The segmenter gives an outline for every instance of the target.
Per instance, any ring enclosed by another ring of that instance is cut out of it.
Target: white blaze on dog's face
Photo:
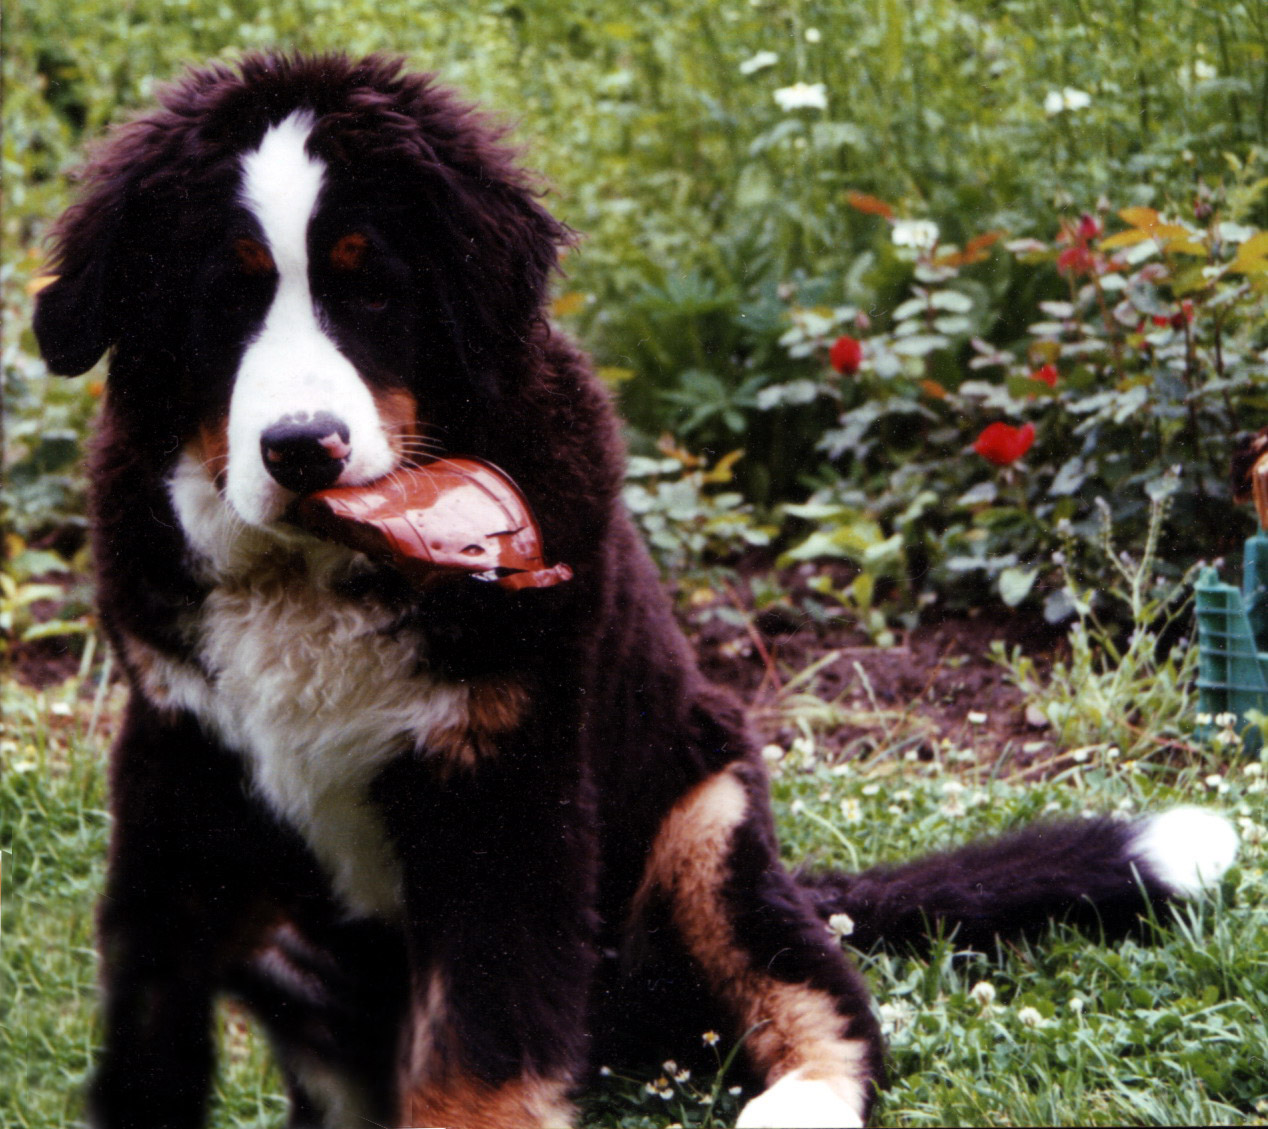
[[[369,386],[326,331],[310,285],[309,230],[321,202],[326,166],[305,149],[314,121],[309,113],[294,113],[268,131],[257,148],[243,157],[240,201],[258,223],[264,245],[248,244],[241,253],[258,260],[262,269],[277,271],[276,290],[257,334],[246,346],[233,385],[227,421],[227,468],[223,494],[238,517],[253,526],[277,521],[298,492],[330,485],[354,485],[379,479],[393,468],[396,458]],[[321,462],[323,449],[332,462],[306,478],[303,467],[292,467],[289,475],[278,471],[284,451],[296,449],[294,435],[312,451],[299,458]]]

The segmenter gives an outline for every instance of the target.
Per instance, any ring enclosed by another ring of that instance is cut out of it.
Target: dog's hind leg
[[[656,900],[665,904],[677,936],[732,1019],[734,1037],[742,1037],[752,1070],[766,1088],[741,1112],[740,1126],[860,1126],[867,1117],[881,1073],[882,1044],[862,978],[847,961],[778,860],[764,777],[755,765],[737,763],[698,784],[671,809],[658,830],[634,904],[631,926],[635,931]]]

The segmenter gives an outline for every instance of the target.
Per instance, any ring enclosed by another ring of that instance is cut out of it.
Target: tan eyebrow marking
[[[333,267],[340,270],[351,271],[359,269],[362,265],[369,246],[368,241],[364,235],[354,232],[342,236],[333,246],[330,253],[330,262]]]
[[[272,274],[276,269],[274,261],[269,251],[257,240],[246,237],[235,239],[233,247],[240,264],[246,273],[252,275]]]

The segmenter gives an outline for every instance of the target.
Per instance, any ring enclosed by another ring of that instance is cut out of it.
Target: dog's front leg
[[[596,944],[593,902],[595,859],[592,820],[574,767],[557,762],[535,742],[536,748],[503,749],[467,768],[440,776],[425,756],[414,756],[389,768],[377,789],[404,873],[412,988],[411,1015],[402,1052],[401,1123],[407,1126],[445,1126],[449,1129],[542,1129],[572,1124],[570,1095],[585,1052],[584,1018]]]
[[[104,1001],[104,1050],[89,1092],[88,1122],[96,1129],[192,1129],[203,1124],[212,1068],[211,1013],[213,995],[228,949],[240,936],[259,870],[244,854],[254,845],[263,858],[277,853],[259,838],[265,830],[246,800],[240,770],[234,759],[213,747],[189,718],[162,715],[136,696],[130,705],[124,727],[112,754],[112,839],[107,885],[98,915]]]

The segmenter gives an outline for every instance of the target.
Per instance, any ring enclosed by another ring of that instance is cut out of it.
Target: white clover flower
[[[1071,751],[1070,755],[1071,759],[1077,763],[1085,763],[1088,759],[1089,755],[1089,751],[1087,747],[1081,747]]]
[[[773,92],[773,97],[781,109],[786,112],[804,108],[826,110],[828,105],[826,86],[822,83],[810,84],[799,82],[790,86],[778,89]]]
[[[816,44],[820,42],[822,38],[822,32],[816,27],[810,27],[805,30],[804,37],[807,42],[812,44]]]
[[[782,759],[785,754],[783,748],[776,744],[768,744],[761,749],[761,756],[764,761],[768,763],[774,763]]]
[[[846,913],[835,913],[828,918],[827,925],[830,932],[838,941],[852,935],[855,927],[854,920]]]
[[[742,75],[749,75],[777,64],[779,57],[775,52],[764,50],[757,53],[740,64],[738,69]]]
[[[1265,829],[1248,817],[1241,817],[1238,821],[1242,839],[1247,844],[1256,845],[1265,841]]]
[[[844,820],[848,823],[856,823],[860,821],[862,817],[862,813],[861,806],[858,800],[852,798],[841,801],[840,808]]]
[[[1049,91],[1044,100],[1044,110],[1050,116],[1054,116],[1060,113],[1080,110],[1090,106],[1092,99],[1088,93],[1071,87],[1066,87],[1059,91]]]
[[[613,1073],[610,1067],[606,1066],[601,1066],[598,1073],[602,1077],[611,1077]]]
[[[980,711],[969,711],[966,716],[967,724],[976,725],[985,725],[989,719],[988,714]]]
[[[1017,1017],[1019,1022],[1024,1026],[1030,1028],[1037,1028],[1042,1026],[1045,1021],[1041,1012],[1037,1009],[1031,1006],[1026,1006],[1018,1010]]]
[[[970,989],[969,996],[984,1009],[992,1005],[996,998],[996,990],[992,984],[986,981],[979,981]]]
[[[1243,769],[1244,776],[1257,777],[1261,775],[1263,771],[1263,766],[1261,762],[1250,762]]]
[[[1070,999],[1067,1006],[1068,1010],[1073,1014],[1077,1016],[1082,1014],[1085,1004],[1081,997],[1075,996]]]

